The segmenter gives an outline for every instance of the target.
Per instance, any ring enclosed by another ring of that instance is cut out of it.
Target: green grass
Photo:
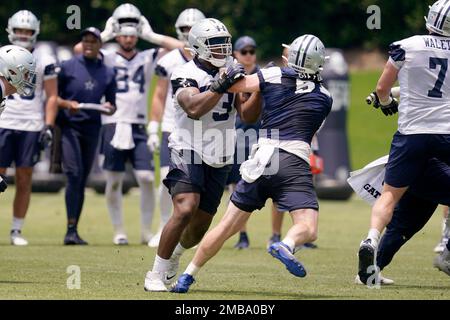
[[[10,247],[8,234],[11,220],[10,212],[14,191],[12,186],[0,199],[0,299],[7,299],[447,299],[450,286],[447,276],[432,267],[433,248],[439,238],[441,214],[437,213],[423,230],[401,250],[383,274],[396,280],[396,285],[375,290],[353,284],[357,263],[356,253],[360,240],[367,232],[370,210],[364,202],[355,198],[347,202],[321,201],[318,249],[298,253],[310,273],[305,279],[295,278],[288,273],[281,264],[265,253],[265,245],[270,232],[270,213],[268,209],[254,215],[248,226],[251,244],[250,250],[237,251],[232,248],[236,238],[228,241],[222,251],[199,274],[190,294],[182,295],[143,292],[143,279],[155,256],[155,250],[139,244],[139,195],[134,192],[124,199],[125,222],[131,244],[127,247],[116,247],[111,244],[112,231],[103,197],[88,192],[79,231],[91,244],[86,247],[62,247],[66,221],[63,194],[34,194],[24,229],[24,233],[30,242],[30,247]],[[386,118],[380,112],[365,104],[364,99],[374,88],[379,72],[352,73],[352,92],[348,128],[353,168],[359,168],[378,157],[387,153],[391,139],[396,127],[396,118]],[[81,290],[69,290],[66,286],[68,275],[65,270],[71,265],[78,265],[81,269]],[[191,249],[182,259],[181,269],[187,265],[193,254]],[[214,223],[219,220],[225,209],[226,194]],[[285,219],[284,232],[290,224],[289,219]]]
[[[79,232],[91,243],[85,247],[65,247],[61,245],[65,229],[65,220],[63,194],[48,195],[34,194],[24,232],[30,242],[29,247],[13,247],[9,245],[10,205],[14,192],[12,187],[1,199],[0,233],[0,299],[261,299],[443,299],[447,299],[450,286],[447,276],[432,267],[433,254],[432,249],[439,237],[441,214],[436,214],[425,228],[401,250],[391,265],[385,270],[385,275],[396,279],[397,285],[374,290],[352,284],[357,266],[356,253],[360,239],[366,234],[369,215],[369,207],[358,198],[348,202],[322,201],[318,244],[320,248],[316,250],[301,251],[299,255],[309,271],[309,275],[303,279],[292,277],[280,263],[265,252],[265,245],[270,232],[269,210],[265,209],[251,218],[249,225],[251,249],[239,252],[232,248],[235,238],[228,241],[222,251],[198,274],[197,281],[189,295],[176,295],[168,293],[147,293],[143,291],[143,281],[145,273],[153,261],[155,250],[139,244],[139,196],[134,192],[125,198],[125,221],[131,243],[129,247],[118,247],[111,244],[112,232],[103,197],[88,192]],[[81,290],[69,290],[66,286],[67,277],[66,270],[69,265],[78,265],[81,269]],[[181,268],[185,268],[193,253],[191,249],[182,259]],[[214,223],[219,220],[225,209],[226,194]],[[284,231],[291,223],[285,219]]]

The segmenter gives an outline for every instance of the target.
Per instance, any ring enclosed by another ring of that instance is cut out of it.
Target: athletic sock
[[[367,238],[371,240],[373,246],[376,247],[378,246],[378,244],[380,237],[380,233],[377,229],[373,228],[371,228],[368,233],[368,234]]]
[[[296,245],[294,240],[288,237],[286,237],[282,240],[282,244],[283,243],[288,246],[292,254],[293,251],[294,252],[295,247]]]
[[[143,170],[135,170],[134,173],[140,189],[140,199],[141,221],[141,232],[143,236],[148,236],[151,232],[151,227],[152,223],[155,204],[155,199],[153,181],[153,174],[151,171]]]
[[[167,271],[169,269],[170,261],[169,259],[164,259],[156,255],[154,263],[152,270],[154,272],[158,272],[163,273]]]
[[[185,271],[185,273],[190,275],[194,278],[200,269],[200,267],[197,267],[192,261],[187,267]]]
[[[24,223],[25,218],[19,218],[13,217],[11,228],[11,230],[14,230],[21,231],[22,228]]]
[[[181,256],[187,249],[182,246],[181,243],[178,243],[174,250],[174,251],[170,259],[171,260],[175,259],[179,259]]]
[[[110,217],[115,233],[123,233],[124,230],[123,225],[122,200],[123,198],[122,192],[122,188],[124,173],[122,172],[116,172],[105,170],[106,182],[105,196],[108,210]]]

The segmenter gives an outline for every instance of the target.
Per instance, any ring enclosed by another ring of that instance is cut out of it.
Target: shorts
[[[14,163],[16,168],[25,167],[32,167],[39,161],[41,148],[40,149],[39,141],[40,131],[29,131],[6,129],[0,128],[0,168],[7,168],[11,166],[14,161]]]
[[[164,132],[163,130],[162,135],[162,137],[160,151],[160,167],[166,167],[170,166],[170,153],[168,145],[170,132]]]

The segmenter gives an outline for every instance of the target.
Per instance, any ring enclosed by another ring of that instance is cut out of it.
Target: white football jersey
[[[47,51],[36,49],[32,53],[36,60],[36,87],[34,93],[30,96],[21,96],[17,93],[6,97],[6,107],[0,118],[0,128],[27,131],[40,131],[44,126],[45,103],[46,97],[43,84],[45,80],[57,78],[56,65],[56,58]]]
[[[129,59],[123,57],[120,53],[113,51],[102,51],[106,65],[114,69],[116,76],[117,87],[116,96],[116,105],[117,109],[115,113],[111,116],[102,115],[102,123],[105,124],[121,122],[143,124],[147,124],[148,102],[148,92],[156,63],[156,59],[158,54],[158,49],[150,49],[141,52],[137,52],[133,58]]]
[[[171,76],[175,68],[188,62],[189,61],[183,54],[181,49],[174,49],[164,56],[159,60],[156,67],[155,72],[159,77],[167,79],[170,83]],[[172,132],[175,126],[175,109],[173,103],[173,95],[172,86],[169,84],[166,97],[164,113],[163,115],[161,128],[163,132]]]
[[[398,129],[401,134],[450,134],[450,73],[448,69],[450,57],[450,38],[436,35],[418,35],[393,43],[390,47],[390,56],[389,61],[395,65],[399,70],[398,78],[400,86],[400,96]]]
[[[236,110],[234,105],[235,101],[235,94],[229,93],[224,94],[216,106],[203,116],[196,120],[189,117],[178,103],[177,97],[184,88],[191,87],[196,87],[202,92],[209,90],[211,81],[218,78],[219,74],[212,74],[208,72],[195,59],[175,69],[171,77],[171,81],[174,94],[175,121],[176,125],[173,131],[169,137],[169,148],[177,150],[193,150],[199,155],[205,163],[213,167],[223,167],[224,165],[232,163],[235,148],[236,134],[235,128]]]

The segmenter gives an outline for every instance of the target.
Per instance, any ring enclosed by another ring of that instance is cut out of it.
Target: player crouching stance
[[[198,248],[192,261],[171,290],[180,294],[187,292],[200,268],[220,250],[226,240],[238,232],[249,218],[252,211],[263,208],[267,198],[272,198],[280,211],[289,211],[293,220],[293,224],[283,241],[274,243],[267,249],[269,253],[284,264],[290,273],[298,277],[306,277],[306,270],[293,254],[294,248],[308,242],[313,242],[317,239],[318,217],[318,204],[309,163],[310,147],[312,138],[331,110],[332,99],[329,93],[321,84],[320,70],[325,61],[325,49],[321,40],[312,35],[304,35],[294,40],[290,47],[288,58],[288,67],[274,67],[260,70],[256,74],[247,76],[232,87],[229,91],[236,92],[261,92],[264,102],[261,128],[273,133],[278,130],[278,139],[259,136],[258,144],[259,148],[253,156],[241,166],[242,179],[238,182],[225,215],[218,225],[205,235]],[[279,162],[278,172],[268,172],[268,163]],[[261,174],[255,174],[259,169]]]
[[[175,69],[171,77],[174,99],[176,127],[169,137],[170,159],[170,170],[164,182],[171,194],[174,208],[173,214],[163,229],[152,271],[148,272],[145,279],[145,291],[167,291],[166,285],[176,275],[179,259],[184,250],[198,244],[209,227],[220,203],[233,158],[235,141],[235,128],[236,110],[240,113],[242,120],[251,122],[256,120],[241,112],[244,108],[236,94],[226,92],[238,79],[244,77],[244,68],[240,64],[230,63],[225,72],[219,75],[219,68],[225,67],[232,53],[231,36],[224,24],[215,19],[203,19],[194,25],[189,33],[189,44],[195,52],[194,59]],[[260,107],[260,99],[254,95],[245,102],[245,106],[250,106],[248,115],[257,114]]]

